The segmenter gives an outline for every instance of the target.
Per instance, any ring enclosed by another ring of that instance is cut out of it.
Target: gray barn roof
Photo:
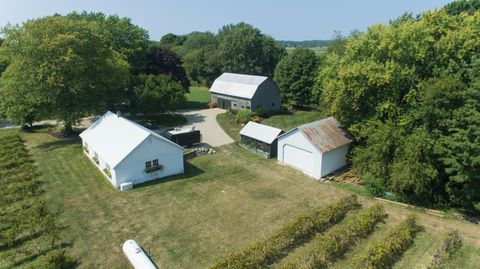
[[[343,127],[336,119],[332,117],[328,117],[314,122],[309,123],[299,126],[292,130],[287,133],[289,133],[297,129],[304,135],[306,139],[310,141],[320,152],[325,153],[334,150],[343,146],[349,144],[353,141],[353,138],[346,128]]]
[[[212,85],[210,89],[210,93],[215,93],[232,96],[249,99],[253,97],[255,93],[258,88],[268,77],[264,76],[248,75],[242,74],[228,73],[224,73],[216,79]]]
[[[282,130],[280,129],[265,125],[249,121],[240,132],[241,135],[247,136],[268,144],[271,144],[282,132]]]

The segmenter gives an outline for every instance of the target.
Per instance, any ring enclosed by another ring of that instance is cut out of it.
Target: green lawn
[[[186,94],[187,100],[185,103],[180,106],[180,109],[202,109],[207,108],[207,105],[210,101],[210,94],[207,87],[195,86],[191,86],[190,89],[190,93]]]
[[[181,125],[187,123],[187,119],[183,116],[179,114],[173,113],[161,113],[163,114],[143,115],[124,115],[125,117],[138,123],[142,125],[152,125],[154,130],[157,127],[173,127]]]
[[[79,139],[68,139],[60,140],[45,133],[21,133],[31,151],[41,173],[47,202],[58,215],[59,222],[64,226],[65,241],[70,242],[69,255],[79,262],[78,268],[130,268],[121,250],[121,244],[128,239],[135,239],[147,250],[160,268],[203,268],[229,252],[251,243],[268,234],[305,210],[331,201],[349,193],[349,191],[337,188],[334,184],[317,182],[288,167],[279,165],[273,160],[266,160],[256,156],[234,144],[218,148],[217,153],[196,158],[186,163],[186,174],[146,185],[125,193],[115,190],[106,179],[83,154]],[[426,228],[426,236],[418,240],[435,242],[418,249],[427,253],[433,253],[439,238],[445,230],[458,229],[468,245],[462,251],[462,265],[473,266],[480,264],[480,228],[472,224],[432,216],[419,212],[420,221]],[[386,204],[389,217],[385,226],[392,226],[409,213],[407,209]],[[427,264],[429,256],[412,254],[411,259],[406,253],[404,264]],[[348,256],[337,264],[349,265],[354,257]],[[373,200],[361,198],[363,205],[373,204]],[[0,130],[0,135],[18,131],[12,130]]]
[[[296,113],[290,114],[286,114],[276,115],[262,121],[261,123],[267,125],[279,128],[284,131],[288,131],[299,125],[320,119],[324,117],[322,113],[315,111],[297,111]],[[239,132],[244,127],[236,122],[236,116],[229,112],[217,115],[217,120],[219,124],[222,128],[230,137],[236,141],[240,140]]]

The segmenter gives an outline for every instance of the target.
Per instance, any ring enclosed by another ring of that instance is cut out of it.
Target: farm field
[[[316,55],[321,55],[327,52],[328,47],[324,46],[326,47],[311,47],[307,48],[310,49],[315,52]],[[286,47],[287,53],[291,53],[295,48],[289,47],[287,49]]]
[[[22,133],[14,129],[0,130],[0,136],[17,132],[25,139],[42,175],[46,199],[52,210],[58,213],[58,220],[65,228],[64,232],[65,240],[72,244],[68,254],[79,262],[78,268],[130,268],[121,251],[121,244],[128,239],[135,239],[151,254],[154,262],[162,268],[205,268],[228,253],[242,248],[266,236],[305,211],[331,202],[351,193],[332,184],[314,181],[289,167],[279,165],[273,160],[266,160],[251,154],[234,144],[218,148],[217,154],[201,156],[190,161],[186,166],[186,174],[142,186],[125,193],[116,191],[84,155],[78,138],[60,140],[40,131],[36,133]],[[480,228],[475,225],[417,212],[420,224],[425,227],[425,231],[419,233],[413,244],[398,263],[397,268],[422,268],[428,264],[445,231],[458,229],[465,243],[460,252],[457,265],[461,264],[463,268],[471,268],[480,263]],[[369,240],[382,237],[383,233],[398,223],[413,211],[388,204],[384,204],[388,217],[371,235],[333,264],[333,268],[349,268],[356,258],[352,253],[360,253]],[[359,198],[365,208],[377,202],[366,198]]]
[[[207,87],[199,86],[192,86],[189,88],[190,92],[191,93],[186,94],[187,99],[185,103],[180,106],[180,109],[203,109],[207,107],[207,105],[210,101],[210,94]]]

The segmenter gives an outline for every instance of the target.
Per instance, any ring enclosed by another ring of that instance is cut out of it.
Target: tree
[[[138,74],[143,70],[146,62],[146,55],[149,43],[149,36],[146,30],[132,23],[130,18],[125,17],[121,18],[117,15],[113,15],[107,16],[100,12],[87,12],[85,11],[81,13],[73,12],[66,15],[67,18],[85,20],[96,23],[99,29],[105,37],[110,42],[114,50],[120,53],[125,57],[129,64],[132,74]]]
[[[444,8],[450,16],[451,15],[460,15],[458,14],[465,13],[472,14],[480,9],[480,0],[459,0],[451,3],[447,4]]]
[[[221,72],[229,72],[259,75],[273,76],[274,70],[277,63],[285,54],[285,49],[277,44],[272,37],[267,36],[261,33],[260,30],[246,23],[240,23],[235,25],[231,24],[222,27],[218,34],[218,38],[220,43],[219,48],[219,56],[222,68]]]
[[[312,90],[316,73],[319,63],[319,59],[312,50],[304,48],[298,48],[280,60],[275,69],[275,80],[279,85],[281,94],[282,102],[292,102],[298,106],[303,106],[309,104],[312,100]]]
[[[161,37],[160,44],[161,47],[165,49],[173,49],[174,47],[181,46],[184,42],[186,38],[184,37],[186,36],[176,35],[172,33],[169,33]]]
[[[5,29],[6,39],[0,50],[0,54],[8,60],[9,64],[1,79],[0,98],[2,108],[10,118],[16,118],[15,111],[21,110],[26,111],[33,110],[36,115],[57,119],[63,122],[66,134],[71,134],[72,126],[82,118],[90,114],[101,113],[105,109],[109,95],[126,85],[128,78],[128,64],[119,53],[112,49],[111,44],[96,26],[86,21],[55,16],[28,21],[21,26]]]
[[[427,12],[415,18],[407,14],[387,25],[371,26],[366,33],[346,38],[341,50],[328,51],[316,78],[314,93],[319,95],[322,102],[330,104],[332,114],[346,125],[356,136],[356,146],[351,155],[353,168],[377,194],[383,195],[386,190],[405,200],[440,206],[448,205],[458,207],[469,211],[480,210],[479,146],[480,90],[480,61],[477,54],[480,49],[480,34],[477,30],[480,19],[480,12],[455,14],[447,14],[447,10],[441,9],[434,12]]]
[[[137,112],[148,113],[158,113],[174,109],[186,100],[182,86],[179,82],[166,75],[147,75],[141,74],[139,77],[140,81],[139,85],[135,87],[134,91],[137,99]]]
[[[157,47],[153,45],[149,50],[147,56],[147,62],[146,67],[143,73],[153,75],[158,75],[165,74],[171,76],[172,79],[180,82],[184,91],[187,92],[189,91],[190,82],[187,77],[185,69],[182,65],[182,61],[178,55],[175,52]]]

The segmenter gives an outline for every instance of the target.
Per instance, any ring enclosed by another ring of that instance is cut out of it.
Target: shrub
[[[261,106],[258,106],[255,111],[255,114],[260,117],[264,117],[263,118],[268,116],[269,112],[268,114],[268,111]]]
[[[360,261],[356,268],[374,269],[389,268],[400,258],[402,253],[408,249],[413,242],[416,235],[422,228],[417,223],[417,219],[415,215],[409,215],[407,219],[400,223],[383,238],[370,244],[367,248],[366,252],[360,257]]]
[[[112,177],[111,172],[109,169],[105,168],[103,170],[106,175],[110,178]]]
[[[250,110],[241,110],[237,113],[236,117],[236,121],[241,124],[244,124],[248,122],[254,114],[255,113]]]
[[[261,120],[261,118],[259,116],[255,115],[253,116],[252,116],[250,120],[253,122],[259,123]]]
[[[342,219],[351,210],[359,207],[356,196],[352,195],[341,199],[326,206],[313,209],[306,213],[298,217],[291,222],[285,225],[268,237],[238,252],[229,254],[226,258],[215,263],[209,268],[263,268],[286,256],[292,249],[308,240],[315,234],[324,231]]]
[[[384,220],[386,216],[384,209],[382,205],[377,204],[357,214],[351,219],[344,224],[334,227],[323,235],[317,235],[310,244],[309,244],[294,256],[288,260],[279,268],[323,268],[348,251],[358,240],[367,236],[373,231],[377,223]]]
[[[457,231],[452,232],[447,234],[444,240],[441,245],[436,251],[432,258],[431,265],[427,268],[432,269],[438,269],[442,267],[447,261],[451,259],[456,252],[462,245],[462,241]]]

